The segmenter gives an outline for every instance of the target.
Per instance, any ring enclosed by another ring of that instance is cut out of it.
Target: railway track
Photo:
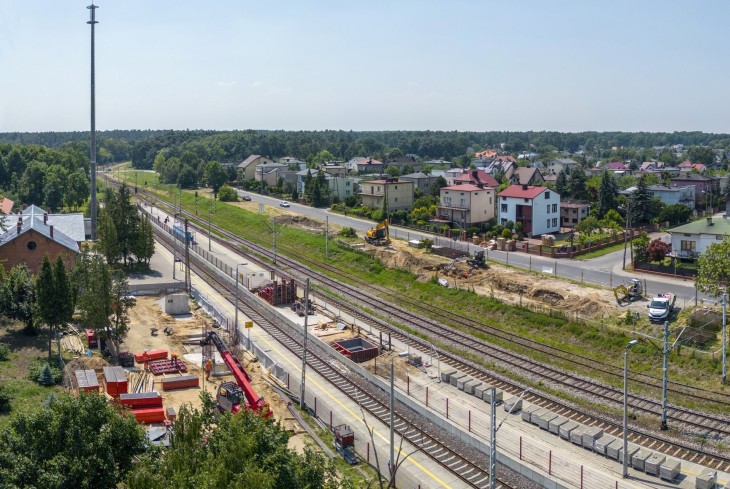
[[[396,405],[394,427],[396,433],[429,457],[453,473],[461,480],[472,487],[481,488],[488,486],[488,472],[483,469],[487,464],[484,460],[481,466],[450,448],[447,443],[435,434],[440,430],[421,428],[402,413],[403,407]],[[333,367],[330,361],[317,351],[308,346],[307,351],[307,365],[326,379],[347,397],[354,400],[366,411],[385,425],[389,427],[390,406],[362,387],[364,380],[357,382]],[[268,319],[243,301],[238,301],[240,309],[258,325],[299,358],[303,358],[302,334],[295,335],[289,328],[284,328]],[[230,298],[235,298],[235,289],[233,285],[220,279],[218,275],[209,271],[210,264],[191,254],[191,269],[203,278],[219,292]],[[155,227],[155,234],[168,250],[172,250],[171,237]],[[498,487],[505,489],[514,487],[498,477]]]
[[[387,310],[399,323],[425,331],[435,338],[458,345],[466,350],[484,355],[487,351],[494,360],[518,366],[530,375],[537,375],[550,384],[556,383],[573,392],[578,391],[616,405],[623,400],[622,393],[617,390],[530,360],[461,332],[451,329],[445,335],[442,324],[403,309],[389,306]],[[664,436],[656,435],[638,428],[632,428],[630,434],[633,441],[670,455],[706,465],[721,470],[730,470],[730,459]],[[311,277],[315,281],[339,294],[351,297],[353,302],[363,303],[374,310],[383,310],[383,300],[345,283],[338,281],[278,254],[278,262],[286,266],[288,274],[292,271]],[[528,396],[529,401],[581,422],[603,426],[608,433],[621,433],[621,427],[617,422],[601,416],[581,411],[551,396],[531,392]],[[672,425],[681,424],[695,428],[706,434],[725,437],[730,435],[727,419],[672,406],[667,415]],[[445,363],[513,394],[521,392],[524,387],[503,377],[491,373],[484,368],[465,361],[443,350],[441,355]],[[406,334],[389,324],[362,314],[351,303],[329,295],[327,300],[365,322],[376,323],[377,327],[386,329],[402,341],[420,349],[429,348],[429,343]],[[273,253],[267,248],[243,239],[217,226],[215,231],[226,239],[220,243],[237,253],[242,249],[267,258],[273,258]],[[661,404],[654,399],[636,396],[630,396],[630,404],[635,411],[657,417]],[[195,215],[182,211],[189,219],[201,221]],[[330,268],[330,272],[342,276],[343,272]],[[328,268],[328,264],[318,263],[318,267]],[[270,267],[269,263],[262,262],[263,266]],[[296,251],[292,249],[291,254],[296,255]]]

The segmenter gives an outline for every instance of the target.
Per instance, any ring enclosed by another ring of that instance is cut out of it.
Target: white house
[[[522,223],[522,231],[530,236],[538,236],[544,234],[559,232],[560,226],[560,194],[546,187],[521,185],[512,185],[498,194],[497,200],[499,221],[502,225],[510,221]]]
[[[459,184],[440,188],[440,201],[437,210],[437,222],[452,222],[460,224],[464,229],[487,221],[495,216],[495,188],[486,186],[482,184],[477,185],[469,184]]]
[[[714,243],[719,243],[723,240],[725,236],[730,235],[730,221],[726,218],[715,218],[709,217],[702,220],[698,220],[669,230],[671,237],[672,251],[671,255],[680,258],[694,258],[705,252],[708,246]]]

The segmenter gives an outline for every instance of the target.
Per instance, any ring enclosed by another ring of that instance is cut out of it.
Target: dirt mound
[[[557,306],[564,301],[564,297],[558,293],[552,290],[536,286],[529,291],[527,295],[532,298],[542,301],[553,306]]]
[[[278,224],[282,224],[314,232],[324,232],[324,226],[322,222],[305,217],[307,216],[283,214],[275,218]]]

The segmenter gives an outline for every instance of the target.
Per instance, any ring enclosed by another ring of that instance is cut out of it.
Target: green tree
[[[155,245],[154,232],[149,218],[145,215],[140,218],[137,222],[138,228],[134,238],[132,250],[136,260],[144,264],[148,265],[155,251]]]
[[[203,393],[204,405],[203,410],[195,410],[186,405],[181,408],[175,426],[175,434],[169,447],[162,451],[151,452],[144,456],[129,474],[126,481],[128,489],[166,489],[170,487],[248,487],[260,489],[283,489],[296,488],[319,489],[334,489],[345,486],[338,479],[333,464],[322,456],[308,449],[301,455],[287,448],[288,435],[279,424],[269,423],[249,411],[244,411],[235,415],[225,414],[217,417],[217,422],[213,425],[215,405],[209,395]]]
[[[129,329],[130,319],[128,313],[129,309],[135,305],[135,301],[130,296],[128,282],[125,274],[119,271],[115,271],[112,275],[111,293],[112,307],[112,314],[110,320],[110,327],[107,336],[108,339],[116,343],[122,340],[125,336]]]
[[[234,202],[238,201],[238,195],[236,192],[236,190],[229,186],[223,185],[220,189],[219,193],[219,197],[221,201],[226,202]]]
[[[603,217],[609,210],[615,208],[616,197],[618,190],[615,180],[612,175],[605,169],[601,176],[600,184],[598,189],[597,208],[597,213],[599,217]]]
[[[648,256],[650,261],[655,262],[661,262],[669,252],[669,246],[660,239],[657,238],[651,241],[648,245],[646,249]]]
[[[644,231],[637,237],[632,240],[632,244],[635,258],[636,261],[643,262],[648,262],[649,256],[647,250],[650,240],[647,233]]]
[[[48,255],[45,255],[42,262],[36,281],[35,286],[36,302],[38,317],[39,320],[47,325],[49,329],[48,340],[48,356],[51,357],[51,343],[57,326],[55,292],[56,294],[53,271]]]
[[[0,275],[1,282],[0,297],[1,311],[6,317],[25,323],[25,333],[32,334],[36,333],[34,318],[35,300],[35,287],[33,278],[31,273],[26,264],[20,264],[13,267],[7,275],[4,271]]]
[[[83,255],[76,265],[78,269],[76,272],[78,289],[77,308],[80,312],[80,323],[82,327],[96,330],[99,337],[106,338],[110,322],[110,318],[113,313],[112,274],[110,268],[100,255]]]
[[[643,174],[639,179],[636,189],[630,197],[631,217],[631,221],[632,225],[650,222],[651,218],[651,207],[650,207],[652,195],[649,190]]]
[[[211,161],[205,166],[204,179],[208,186],[212,187],[214,198],[216,198],[220,188],[227,182],[227,173],[220,163],[216,161]]]
[[[10,418],[10,422],[0,433],[0,477],[3,487],[14,488],[47,488],[51,489],[78,488],[114,489],[121,482],[137,457],[145,451],[145,433],[130,414],[121,414],[117,406],[106,402],[102,396],[89,394],[73,397],[64,394],[59,396],[47,406],[25,411]]]
[[[715,160],[715,153],[712,148],[705,146],[690,146],[687,152],[687,157],[692,163],[699,164],[703,164],[707,166],[712,165]]]
[[[312,162],[312,167],[316,168],[320,165],[327,162],[332,161],[336,159],[334,155],[325,149],[318,152],[312,159],[311,164]]]
[[[49,208],[53,214],[61,207],[68,190],[67,189],[68,174],[66,169],[62,166],[58,165],[50,165],[45,172],[44,185],[43,187],[45,196],[44,201],[45,206]]]
[[[177,184],[182,188],[188,189],[192,189],[197,187],[197,182],[198,178],[197,173],[192,166],[188,165],[183,165],[179,173],[177,180]]]
[[[95,245],[96,248],[105,258],[108,264],[113,264],[117,263],[121,254],[121,249],[117,234],[117,229],[112,216],[106,207],[99,215],[97,231],[97,241]]]
[[[48,166],[45,163],[37,161],[31,161],[26,168],[18,184],[18,196],[20,201],[31,204],[42,205],[44,201],[44,194],[45,174]]]
[[[585,172],[578,167],[575,171],[571,171],[567,180],[568,194],[576,199],[585,199],[587,196],[587,188]]]
[[[568,178],[567,173],[570,173],[565,169],[561,169],[557,176],[555,183],[555,190],[563,199],[567,199],[571,197],[568,193]]]
[[[692,215],[692,210],[684,204],[672,204],[674,205],[665,206],[658,215],[659,222],[668,222],[672,225],[678,225],[689,221]]]
[[[434,181],[430,189],[431,195],[435,197],[440,198],[440,189],[447,186],[447,183],[443,176],[438,176]]]
[[[66,194],[64,198],[67,206],[74,209],[78,209],[89,198],[90,186],[88,178],[84,172],[80,170],[72,173],[68,176],[68,182]]]
[[[54,297],[55,309],[54,318],[56,322],[55,327],[57,329],[71,321],[74,311],[74,303],[71,284],[69,278],[66,266],[62,258],[58,256],[55,262],[53,270],[53,279],[55,292]],[[58,344],[59,356],[60,354],[60,341]]]
[[[37,382],[44,386],[51,386],[56,383],[54,378],[49,364],[45,363],[41,372],[37,380]]]
[[[125,266],[127,265],[132,255],[139,228],[139,224],[140,216],[136,208],[131,201],[131,196],[129,188],[126,184],[122,184],[117,193],[109,191],[104,211],[109,212],[111,216],[116,229],[118,250]],[[110,263],[116,263],[116,260]]]
[[[721,295],[727,286],[730,285],[730,236],[726,236],[721,243],[714,243],[707,247],[704,253],[699,257],[698,264],[698,272],[695,282],[695,287],[701,292],[708,293],[715,297]]]

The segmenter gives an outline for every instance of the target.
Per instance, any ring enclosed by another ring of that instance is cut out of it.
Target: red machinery
[[[215,331],[208,332],[208,339],[213,342],[224,361],[237,382],[223,382],[219,387],[216,396],[216,401],[221,412],[229,412],[236,413],[242,409],[241,405],[243,400],[246,409],[263,414],[265,418],[269,418],[273,413],[263,398],[258,396],[251,385],[251,379],[241,364],[233,355]]]

